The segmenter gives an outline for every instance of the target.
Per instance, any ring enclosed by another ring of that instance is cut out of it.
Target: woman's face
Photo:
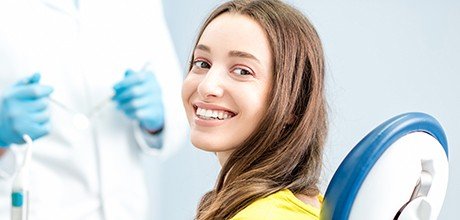
[[[241,143],[250,136],[266,112],[268,95],[272,86],[273,68],[272,54],[266,34],[257,22],[246,16],[236,14],[224,13],[213,20],[205,29],[194,51],[192,67],[183,84],[182,91],[183,102],[191,129],[191,141],[194,146],[204,150],[218,153],[219,160],[224,159]]]

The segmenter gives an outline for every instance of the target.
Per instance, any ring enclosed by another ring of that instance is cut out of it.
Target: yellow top
[[[232,218],[229,220],[319,220],[320,213],[320,209],[304,203],[300,200],[288,189],[285,189],[278,192],[263,198],[257,200],[239,212]],[[317,197],[322,205],[323,199],[324,198],[320,195]]]

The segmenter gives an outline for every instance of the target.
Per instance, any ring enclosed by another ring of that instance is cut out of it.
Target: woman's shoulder
[[[274,220],[284,219],[295,220],[310,220],[308,219],[315,220],[319,219],[320,209],[309,205],[304,203],[297,198],[295,196],[290,190],[286,189],[270,195],[264,198],[259,199],[252,203],[234,216],[231,220]],[[318,197],[319,201],[322,201],[321,197]]]

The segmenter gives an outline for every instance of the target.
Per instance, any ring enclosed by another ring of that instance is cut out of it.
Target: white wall
[[[460,154],[459,150],[460,140],[460,84],[460,30],[460,1],[432,1],[424,0],[400,1],[394,0],[374,2],[366,1],[295,1],[290,1],[305,13],[316,27],[323,41],[326,55],[328,80],[327,84],[330,109],[330,131],[326,157],[324,181],[325,186],[340,162],[354,145],[368,132],[382,122],[398,114],[411,111],[420,111],[433,115],[443,126],[448,137],[450,158],[450,177],[447,197],[439,219],[444,220],[456,219],[456,199],[460,197]],[[219,168],[213,155],[204,153],[187,146],[178,156],[163,164],[164,170],[150,180],[157,182],[162,191],[157,219],[167,219],[172,220],[191,219],[200,195],[212,187]],[[212,0],[190,1],[168,0],[164,2],[165,11],[178,54],[185,67],[197,29],[207,13],[220,1]]]

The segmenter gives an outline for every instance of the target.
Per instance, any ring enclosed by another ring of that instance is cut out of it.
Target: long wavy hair
[[[228,219],[256,200],[267,196],[283,189],[289,189],[295,194],[303,194],[309,196],[315,196],[319,193],[318,184],[322,166],[323,147],[327,133],[327,115],[324,88],[324,60],[322,47],[318,34],[312,25],[303,14],[294,8],[278,0],[235,0],[223,4],[214,10],[205,21],[198,35],[195,45],[196,46],[205,28],[218,16],[225,13],[231,13],[246,16],[256,21],[265,30],[273,55],[273,86],[270,91],[267,112],[254,132],[236,148],[222,168],[214,189],[204,195],[199,204],[196,219],[200,220],[221,219]]]

